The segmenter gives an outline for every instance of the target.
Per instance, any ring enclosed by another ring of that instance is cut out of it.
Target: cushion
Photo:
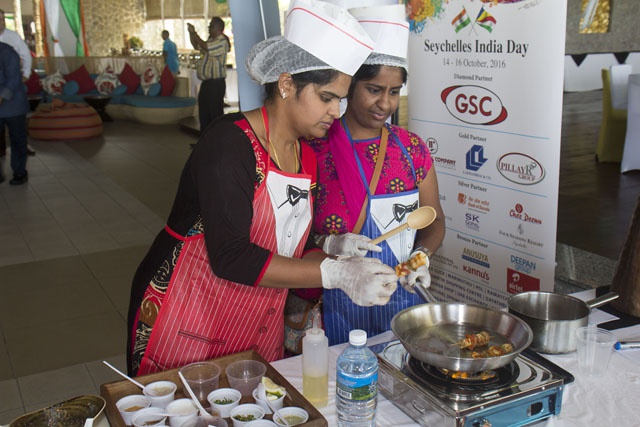
[[[171,96],[174,90],[176,82],[173,74],[167,66],[165,66],[162,72],[160,79],[161,89],[160,96]]]
[[[98,75],[95,81],[95,84],[99,93],[105,95],[109,95],[113,92],[116,87],[121,86],[120,82],[117,76],[110,72],[104,71]],[[126,85],[125,88],[126,91]]]
[[[159,95],[161,91],[161,87],[160,83],[157,82],[150,85],[147,91],[147,96],[157,96]]]
[[[77,69],[64,78],[68,81],[72,80],[77,82],[79,86],[78,93],[82,94],[90,91],[97,88],[96,87],[93,80],[83,64]]]
[[[65,95],[74,95],[78,93],[79,93],[79,84],[78,82],[74,80],[70,80],[65,83],[63,87],[62,94]]]
[[[27,90],[27,94],[30,95],[39,94],[42,90],[42,85],[41,80],[37,73],[33,69],[29,78],[25,83]]]
[[[144,95],[148,94],[149,87],[153,84],[159,82],[159,74],[157,70],[154,66],[150,65],[144,68],[141,78],[140,85],[142,87]]]
[[[59,71],[56,71],[55,73],[48,76],[42,80],[42,86],[46,92],[50,95],[58,95],[62,94],[64,83],[65,85],[66,81]]]
[[[120,84],[114,88],[111,94],[112,95],[122,95],[126,94],[127,90],[128,90],[127,86],[123,84]]]
[[[103,126],[102,121],[95,109],[87,105],[67,103],[55,98],[50,105],[33,113],[28,122],[28,126],[29,136],[36,139],[51,140],[60,140],[81,139],[93,137],[101,134],[103,130]]]
[[[131,66],[127,62],[119,76],[119,81],[123,84],[127,86],[127,94],[134,94],[136,91],[140,82],[140,78],[135,72]]]

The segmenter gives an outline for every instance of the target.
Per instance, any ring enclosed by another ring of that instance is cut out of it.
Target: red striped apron
[[[190,237],[179,237],[184,243],[139,368],[138,375],[143,375],[184,365],[192,362],[210,359],[251,349],[255,350],[269,362],[283,357],[284,320],[283,313],[287,290],[239,284],[215,276],[211,269],[203,234]],[[250,242],[279,254],[297,258],[301,257],[311,226],[311,174],[306,174],[303,166],[301,174],[288,174],[267,166],[266,178],[256,191],[253,202],[254,215],[250,232]],[[314,154],[302,143],[303,158]],[[259,142],[252,136],[252,142],[255,151]],[[309,220],[295,223],[300,216]],[[291,195],[291,186],[297,190]]]

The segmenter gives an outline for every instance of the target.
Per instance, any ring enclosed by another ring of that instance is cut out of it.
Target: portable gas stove
[[[509,364],[496,370],[470,375],[466,378],[460,378],[452,373],[431,366],[411,357],[399,340],[370,347],[379,358],[379,390],[389,400],[422,426],[455,427],[491,427],[524,426],[544,419],[560,412],[564,385],[575,380],[571,374],[534,352],[526,350]]]

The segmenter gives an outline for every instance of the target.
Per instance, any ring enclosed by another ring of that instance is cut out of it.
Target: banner
[[[429,145],[438,176],[440,196],[446,219],[447,230],[445,240],[431,262],[432,292],[443,301],[464,301],[497,308],[504,307],[510,294],[531,290],[554,290],[558,186],[562,109],[566,8],[566,0],[451,0],[447,2],[430,0],[407,0],[411,29],[409,56],[409,128],[421,136]]]
[[[85,36],[84,19],[83,21],[81,0],[42,0],[41,5],[42,26],[44,34],[43,37],[45,48],[46,56],[89,56]]]

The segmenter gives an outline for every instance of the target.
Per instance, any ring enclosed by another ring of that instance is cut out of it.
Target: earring
[[[281,95],[281,97],[283,100],[286,99],[287,95],[284,90],[283,92],[282,90]]]

